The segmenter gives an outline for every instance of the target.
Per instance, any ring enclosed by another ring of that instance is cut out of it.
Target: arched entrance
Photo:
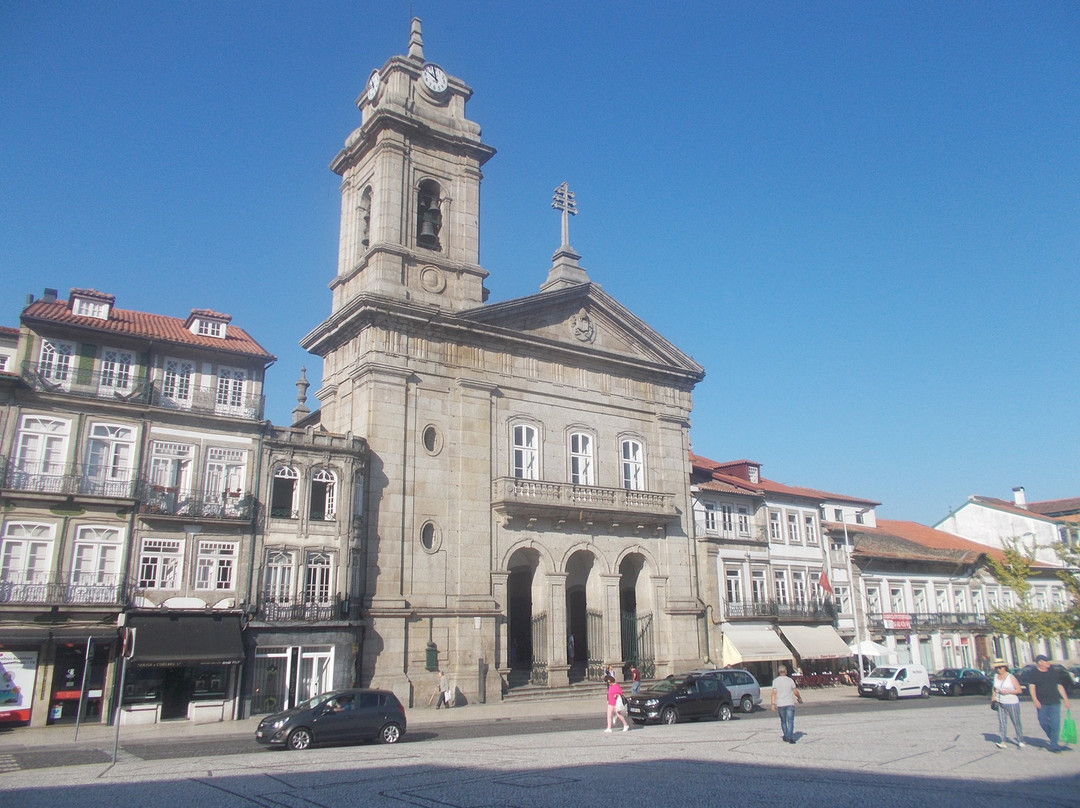
[[[635,665],[643,678],[653,678],[655,674],[655,653],[653,617],[644,571],[645,559],[641,554],[633,553],[626,556],[619,566],[620,584],[621,652],[626,666]]]
[[[535,575],[539,562],[538,554],[534,550],[522,549],[513,553],[508,564],[510,572],[507,585],[508,595],[507,613],[508,637],[507,659],[510,670],[508,681],[510,687],[529,683],[533,677],[534,656],[538,649],[542,655],[540,662],[546,675],[546,660],[541,633],[539,648],[534,642],[534,625],[539,615],[533,614],[533,587]]]
[[[571,555],[566,564],[566,583],[567,655],[573,650],[568,676],[570,683],[590,679],[598,679],[602,675],[603,663],[603,621],[600,609],[601,599],[596,576],[592,574],[596,559],[590,551],[579,551]]]

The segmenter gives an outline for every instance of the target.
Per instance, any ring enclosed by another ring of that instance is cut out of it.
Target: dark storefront
[[[211,613],[156,612],[130,614],[126,624],[135,631],[134,652],[125,677],[123,704],[126,723],[143,723],[179,719],[202,721],[228,720],[233,719],[239,666],[244,657],[239,614],[235,612]]]

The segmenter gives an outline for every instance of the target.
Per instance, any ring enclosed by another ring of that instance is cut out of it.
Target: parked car
[[[343,743],[376,740],[389,744],[396,743],[406,731],[406,716],[404,707],[394,693],[385,690],[351,689],[327,692],[299,704],[293,708],[267,717],[260,721],[255,734],[257,742],[274,747],[302,750],[319,743]]]
[[[742,669],[726,668],[722,669],[705,669],[693,672],[697,674],[717,674],[730,693],[733,702],[743,713],[750,713],[762,703],[761,690],[759,683],[749,671]]]
[[[915,696],[928,698],[930,694],[930,679],[924,666],[908,664],[895,666],[883,666],[875,668],[869,675],[862,678],[859,683],[858,692],[860,697],[872,696],[894,700],[900,697]]]
[[[988,695],[992,688],[990,680],[979,670],[968,668],[946,668],[938,671],[930,676],[930,685],[931,691],[942,695],[951,696],[974,693],[980,695]]]
[[[702,717],[711,716],[725,722],[731,718],[734,707],[731,694],[724,685],[718,671],[706,671],[668,677],[654,682],[636,694],[626,696],[629,717],[637,724],[652,723],[674,724],[686,720],[696,720]]]

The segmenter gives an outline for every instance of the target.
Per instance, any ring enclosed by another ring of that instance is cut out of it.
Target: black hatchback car
[[[394,693],[385,690],[352,689],[327,692],[301,703],[289,710],[266,717],[259,724],[255,733],[256,741],[270,746],[301,750],[318,743],[343,743],[376,740],[389,744],[396,743],[406,731],[405,709]]]
[[[716,671],[671,676],[653,683],[639,693],[626,696],[629,718],[638,724],[651,723],[675,724],[681,721],[694,720],[707,716],[726,721],[730,719],[734,709],[731,695]]]

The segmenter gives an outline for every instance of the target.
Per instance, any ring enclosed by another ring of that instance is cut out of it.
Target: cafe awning
[[[237,664],[243,661],[244,655],[239,614],[232,612],[187,614],[174,612],[133,614],[128,617],[127,625],[135,630],[135,644],[132,662],[137,665],[167,667],[206,665]]]
[[[852,656],[852,651],[832,626],[824,625],[809,626],[803,625],[782,625],[780,629],[786,640],[793,646],[802,660],[847,658]]]
[[[729,642],[736,650],[741,662],[788,660],[793,659],[793,654],[771,626],[735,626],[725,623],[723,630],[725,646]],[[725,665],[729,663],[725,656]]]

